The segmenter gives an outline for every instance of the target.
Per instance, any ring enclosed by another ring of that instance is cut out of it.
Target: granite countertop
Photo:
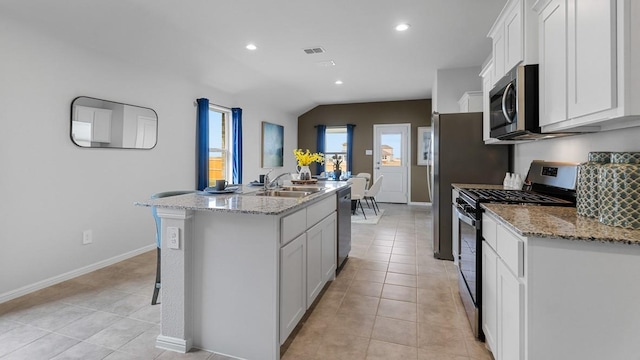
[[[481,206],[488,212],[498,217],[503,223],[522,236],[529,237],[557,238],[573,240],[598,241],[612,243],[640,245],[640,230],[628,229],[601,224],[597,219],[577,215],[575,207],[535,206],[485,203]]]
[[[502,184],[498,185],[482,184],[470,184],[452,183],[452,187],[453,187],[459,190],[464,189],[505,189],[503,185]]]
[[[316,186],[324,188],[324,190],[302,198],[295,198],[264,196],[258,196],[252,194],[264,188],[245,185],[241,185],[235,193],[225,194],[212,194],[200,191],[195,193],[156,199],[151,199],[135,202],[134,205],[139,206],[187,210],[219,212],[245,214],[278,215],[303,206],[308,203],[335,192],[339,189],[349,185],[346,181],[320,181],[316,184],[304,186]]]

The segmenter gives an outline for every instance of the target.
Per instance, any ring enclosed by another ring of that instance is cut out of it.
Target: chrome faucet
[[[286,172],[277,176],[277,177],[270,181],[269,180],[267,176],[265,176],[265,184],[264,182],[265,189],[272,189],[276,187],[277,187],[279,179],[284,176],[288,175],[290,174]]]
[[[264,190],[268,190],[269,188],[268,186],[270,182],[269,175],[273,170],[274,169],[269,169],[269,170],[264,176],[263,186]]]

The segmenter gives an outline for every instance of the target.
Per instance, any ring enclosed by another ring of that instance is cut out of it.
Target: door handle
[[[506,108],[506,101],[507,95],[511,87],[512,88],[514,83],[510,82],[506,87],[504,90],[502,98],[502,111],[506,119],[509,124],[513,123],[513,118],[509,116],[509,115]]]

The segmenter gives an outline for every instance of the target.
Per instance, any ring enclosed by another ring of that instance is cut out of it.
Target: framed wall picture
[[[283,126],[266,122],[262,122],[262,130],[261,163],[263,168],[283,167],[284,130]]]
[[[417,165],[429,165],[431,160],[431,143],[432,139],[431,134],[431,127],[417,127]]]

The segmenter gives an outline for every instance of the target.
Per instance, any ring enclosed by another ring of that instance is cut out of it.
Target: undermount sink
[[[259,191],[252,194],[259,196],[282,197],[299,198],[308,196],[314,193],[313,192],[305,191],[300,191],[280,190],[269,190],[265,191]]]
[[[307,186],[286,186],[278,189],[278,190],[287,191],[299,191],[315,193],[318,192],[325,190],[321,187]]]

